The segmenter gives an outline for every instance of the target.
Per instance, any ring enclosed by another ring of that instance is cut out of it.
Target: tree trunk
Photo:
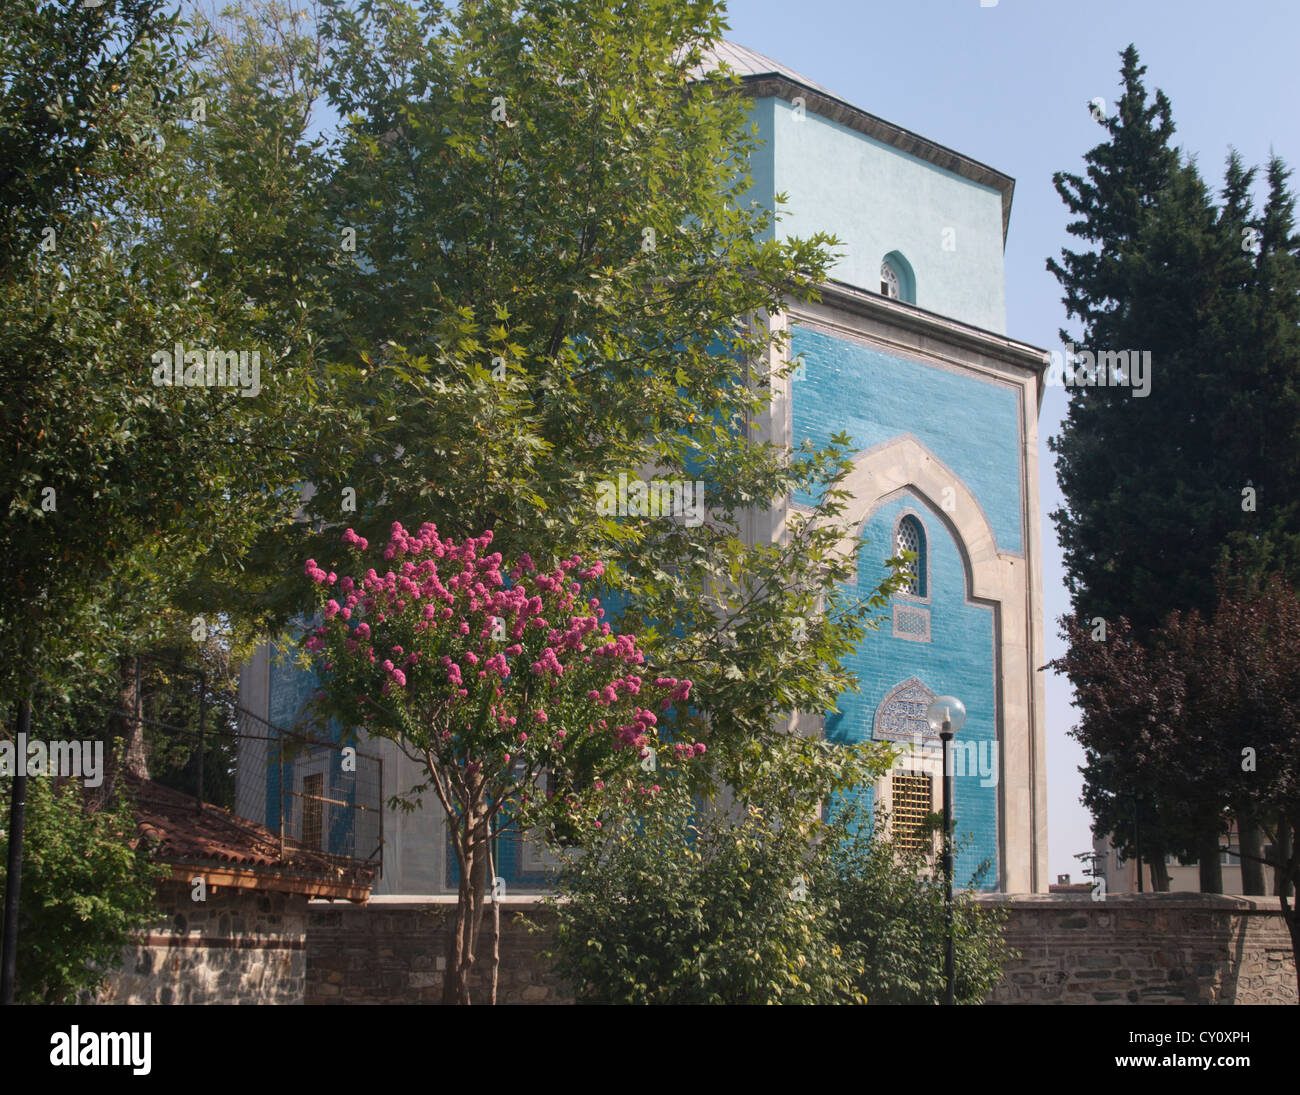
[[[1242,883],[1240,892],[1244,895],[1267,895],[1265,866],[1262,861],[1264,842],[1263,830],[1254,822],[1247,810],[1239,810],[1237,814],[1239,835],[1241,874]]]
[[[1281,898],[1282,912],[1290,934],[1293,951],[1293,961],[1296,969],[1297,987],[1297,1000],[1300,1001],[1300,920],[1297,916],[1297,911],[1289,902],[1284,894]]]
[[[1197,842],[1200,893],[1219,894],[1223,892],[1219,845],[1219,838],[1216,831],[1203,835]]]
[[[1163,855],[1158,855],[1153,857],[1148,861],[1150,872],[1152,892],[1169,892],[1170,884],[1170,877]]]
[[[1288,818],[1279,818],[1277,832],[1279,850],[1275,854],[1281,910],[1291,938],[1297,982],[1297,1002],[1300,1003],[1300,916],[1288,898],[1295,893],[1295,883],[1300,874],[1300,859],[1295,855],[1294,846],[1297,833],[1300,829],[1300,819],[1294,824],[1288,824]]]
[[[488,846],[488,863],[491,886],[491,897],[493,917],[493,943],[489,998],[488,1003],[493,1006],[497,1004],[500,959],[500,896],[496,884],[496,874],[497,868],[490,840]]]
[[[479,933],[484,909],[483,905],[487,876],[489,818],[481,787],[476,793],[469,812],[466,826],[457,830],[456,839],[461,842],[464,867],[458,885],[458,899],[447,946],[442,1002],[447,1004],[467,1005],[471,1003],[469,985],[476,954]]]
[[[1285,819],[1278,819],[1277,842],[1274,853],[1274,894],[1286,897],[1291,896],[1294,891],[1287,868],[1292,854],[1293,834]]]
[[[142,723],[139,718],[142,699],[137,671],[139,663],[135,657],[125,656],[118,660],[117,711],[109,718],[110,740],[105,743],[105,777],[97,791],[89,796],[92,809],[98,809],[111,800],[120,774],[124,772],[136,778],[145,780],[149,778]]]

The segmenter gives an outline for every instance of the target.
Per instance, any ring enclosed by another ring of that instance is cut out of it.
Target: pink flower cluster
[[[569,683],[576,678],[588,684],[587,701],[610,710],[610,718],[587,721],[587,733],[611,733],[614,749],[645,749],[652,743],[658,717],[643,704],[664,708],[690,697],[692,681],[655,677],[652,684],[633,670],[647,661],[633,636],[614,634],[596,597],[582,598],[582,584],[605,574],[600,561],[587,565],[576,555],[543,573],[526,552],[506,578],[500,552],[491,552],[492,532],[457,543],[439,536],[436,526],[425,522],[414,535],[395,522],[381,556],[392,566],[382,574],[371,566],[362,576],[339,578],[308,559],[304,572],[317,585],[337,588],[337,595],[323,601],[322,623],[306,644],[309,650],[329,649],[334,665],[345,652],[351,665],[375,666],[358,700],[372,724],[398,696],[423,710],[431,694],[462,705],[466,715],[462,728],[438,736],[449,756],[478,765],[484,756],[532,755],[565,747],[566,730],[556,727],[557,712],[584,694]],[[522,658],[549,693],[543,706],[530,679],[513,678],[511,660]],[[476,712],[483,701],[490,703],[489,741],[475,740]],[[342,535],[343,544],[364,553],[370,544],[350,528]],[[702,745],[674,745],[676,759],[686,760],[705,752]],[[376,652],[373,642],[388,647],[388,657]]]

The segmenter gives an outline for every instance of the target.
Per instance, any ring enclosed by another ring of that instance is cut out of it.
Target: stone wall
[[[1067,1003],[1072,1004],[1297,1003],[1297,984],[1291,943],[1277,897],[1233,897],[1197,894],[1164,893],[1108,895],[1103,901],[1093,901],[1090,894],[1048,895],[985,895],[980,902],[1005,908],[1009,914],[1003,936],[1022,956],[1007,963],[1005,980],[991,996],[990,1003]]]
[[[981,895],[980,901],[1006,908],[1005,937],[1021,956],[1008,962],[1005,981],[990,996],[990,1003],[1091,1003],[1114,1004],[1222,1003],[1296,1003],[1296,983],[1290,941],[1276,898],[1173,894],[1114,895],[1099,903],[1086,895]],[[440,999],[450,901],[381,899],[364,906],[312,904],[308,915],[307,998],[308,1003],[372,1003],[435,1002]],[[503,905],[499,1001],[503,1003],[566,1003],[571,997],[541,956],[549,943],[552,919],[545,908],[528,898],[508,898]],[[473,999],[481,1003],[486,994],[481,968],[474,977]],[[485,919],[480,962],[490,953],[490,919]],[[540,926],[535,934],[525,930],[525,918]]]
[[[307,932],[306,1001],[313,1004],[346,1003],[437,1003],[441,998],[448,930],[455,898],[411,900],[380,897],[363,906],[314,903],[309,907]],[[498,977],[498,1002],[509,1004],[552,1004],[572,1001],[541,955],[549,943],[554,917],[534,899],[509,897],[503,901],[501,916],[501,958]],[[486,973],[490,963],[492,939],[491,908],[485,913],[476,968],[471,977],[471,1001],[485,1003],[488,993]],[[537,924],[539,931],[530,933],[525,922]]]
[[[188,883],[164,882],[158,888],[159,917],[136,941],[124,948],[123,962],[94,1002],[119,1004],[302,1003],[305,978],[308,897],[210,886],[205,902],[193,902]]]
[[[210,890],[206,903],[191,902],[187,885],[167,882],[160,889],[161,915],[142,938],[125,949],[123,966],[113,974],[98,1003],[428,1003],[440,1000],[451,899],[376,898],[366,905],[308,903],[306,897],[226,889]],[[1203,1003],[1297,1003],[1296,981],[1290,941],[1276,898],[1172,894],[1114,895],[1095,903],[1088,894],[1072,895],[981,895],[979,901],[1006,909],[1005,938],[1021,954],[1007,963],[1005,980],[990,996],[990,1003],[1162,1004]],[[564,1004],[572,999],[541,954],[550,945],[553,916],[533,898],[511,897],[503,901],[499,1003]],[[482,965],[472,978],[472,999],[482,1003],[488,994]],[[481,937],[480,962],[487,965],[491,944],[490,910]]]

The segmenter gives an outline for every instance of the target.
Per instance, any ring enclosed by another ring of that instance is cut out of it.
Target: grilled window
[[[925,773],[908,771],[894,771],[891,778],[892,796],[892,835],[896,847],[904,852],[929,851],[929,844],[925,830],[925,818],[931,811],[931,776]]]
[[[883,262],[880,270],[881,294],[892,299],[901,299],[901,288],[900,281],[897,271],[887,262]]]
[[[895,534],[895,554],[900,556],[904,552],[911,552],[915,554],[915,561],[908,566],[911,579],[904,588],[904,592],[919,597],[926,597],[926,547],[924,530],[919,520],[914,516],[906,515],[898,523]]]
[[[304,848],[320,851],[322,846],[323,824],[323,773],[304,775],[302,787],[302,844]]]

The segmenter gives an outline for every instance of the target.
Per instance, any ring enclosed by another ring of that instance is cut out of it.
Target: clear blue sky
[[[1081,171],[1083,154],[1100,140],[1103,132],[1090,116],[1087,104],[1098,95],[1112,108],[1118,90],[1118,53],[1132,41],[1147,66],[1147,91],[1162,88],[1172,101],[1177,143],[1196,158],[1203,175],[1218,190],[1229,145],[1239,150],[1247,164],[1263,164],[1272,149],[1300,174],[1300,4],[1295,0],[1236,0],[1232,5],[1208,0],[1001,0],[986,8],[978,0],[731,0],[728,38],[772,57],[864,109],[1014,176],[1016,187],[1006,251],[1008,335],[1044,348],[1059,348],[1058,329],[1079,330],[1065,318],[1057,283],[1043,264],[1074,239],[1066,234],[1067,214],[1050,181],[1054,170]],[[1068,734],[1074,721],[1067,681],[1048,680],[1047,720],[1050,872],[1080,874],[1072,854],[1090,849],[1089,815],[1079,803],[1081,751]],[[1061,504],[1046,438],[1057,431],[1065,403],[1064,389],[1049,388],[1040,417],[1040,486],[1048,658],[1062,652],[1054,621],[1069,610],[1054,528],[1045,515]]]

